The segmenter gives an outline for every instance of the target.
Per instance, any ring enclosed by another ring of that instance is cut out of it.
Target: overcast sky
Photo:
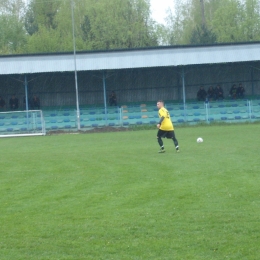
[[[172,10],[174,10],[174,0],[150,0],[151,5],[152,17],[154,20],[160,23],[165,24],[165,22],[164,20],[166,16],[166,12],[169,7]]]

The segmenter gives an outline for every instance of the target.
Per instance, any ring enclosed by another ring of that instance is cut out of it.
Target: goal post
[[[29,136],[36,136],[45,135],[46,133],[45,127],[45,123],[42,110],[30,110],[26,111],[18,111],[0,112],[0,137],[8,137]]]

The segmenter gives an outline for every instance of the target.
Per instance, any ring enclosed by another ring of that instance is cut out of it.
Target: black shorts
[[[171,139],[169,138],[174,138],[175,136],[174,130],[168,131],[163,130],[159,129],[157,135],[157,137],[166,138]]]

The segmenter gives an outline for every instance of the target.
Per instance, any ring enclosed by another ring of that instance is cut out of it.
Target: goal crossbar
[[[24,111],[16,111],[0,112],[0,137],[8,137],[29,136],[39,136],[44,135],[46,134],[44,117],[43,116],[42,110],[28,110]]]

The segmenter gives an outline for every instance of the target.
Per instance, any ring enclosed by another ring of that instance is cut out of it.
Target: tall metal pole
[[[251,66],[251,92],[253,96],[254,94],[254,70]]]
[[[80,129],[80,114],[79,105],[78,88],[77,71],[76,53],[75,33],[74,16],[74,0],[71,0],[71,7],[72,25],[73,42],[73,46],[74,64],[75,81],[76,99],[76,107],[77,123],[77,127],[79,131]]]
[[[204,0],[200,0],[201,7],[202,17],[202,27],[204,27],[205,29],[206,26],[205,13]]]
[[[182,80],[183,94],[183,104],[184,112],[185,122],[186,120],[186,98],[185,83],[185,76],[184,67],[182,67]]]
[[[28,102],[28,84],[27,77],[25,74],[25,97],[26,111],[30,110],[29,109]]]
[[[107,102],[106,98],[107,100],[106,95],[106,84],[105,71],[103,71],[103,88],[104,102],[105,116],[106,122],[107,124]]]
[[[26,110],[27,126],[28,130],[29,128],[29,117],[28,110],[29,112],[28,99],[28,84],[27,77],[25,74],[25,96]]]
[[[185,77],[184,68],[182,68],[182,81],[183,95],[183,104],[185,108],[186,100],[185,85]]]

